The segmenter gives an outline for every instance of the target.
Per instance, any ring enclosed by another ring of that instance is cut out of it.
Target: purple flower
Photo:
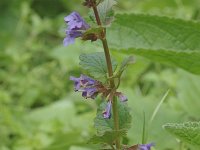
[[[103,113],[103,117],[106,119],[110,119],[111,115],[111,108],[112,104],[110,100],[109,100],[106,107],[105,111]]]
[[[83,31],[87,30],[89,28],[91,27],[84,21],[84,20],[80,15],[80,14],[76,12],[72,12],[72,13],[64,18],[64,19],[68,26],[65,32],[66,32],[66,36],[67,35],[63,42],[64,46],[68,46],[69,44],[73,44],[75,40],[75,38],[81,37],[83,33]]]
[[[154,143],[151,143],[147,144],[143,144],[139,145],[139,150],[151,150],[151,147],[154,146]]]
[[[82,96],[87,99],[88,98],[90,98],[95,99],[99,92],[98,91],[97,84],[98,86],[98,81],[95,80],[87,76],[81,75],[79,78],[73,77],[71,75],[70,80],[74,81],[74,90],[77,91],[82,92]]]

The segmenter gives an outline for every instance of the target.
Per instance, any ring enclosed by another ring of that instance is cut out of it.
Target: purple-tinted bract
[[[155,145],[152,143],[148,143],[150,144],[143,144],[139,145],[139,150],[151,150],[151,147]]]
[[[75,38],[81,37],[84,31],[88,29],[89,28],[91,27],[84,21],[84,20],[80,15],[80,14],[76,12],[72,12],[72,13],[64,18],[64,19],[68,26],[65,32],[66,32],[66,36],[67,35],[63,42],[64,46],[68,46],[69,44],[73,44],[75,40]]]
[[[105,111],[103,112],[103,116],[105,119],[109,119],[111,116],[111,107],[112,105],[111,101],[108,101]]]
[[[70,77],[70,80],[74,81],[74,90],[77,91],[82,92],[82,96],[85,98],[92,98],[92,99],[96,98],[96,97],[98,94],[98,90],[96,86],[97,86],[98,82],[95,80],[86,76],[82,75],[81,74],[80,78]]]

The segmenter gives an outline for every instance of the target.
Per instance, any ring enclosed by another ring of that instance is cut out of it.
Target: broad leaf
[[[188,122],[186,123],[179,123],[181,124],[173,123],[169,123],[163,126],[164,128],[172,134],[174,135],[181,140],[182,140],[190,144],[195,145],[200,147],[200,122]]]
[[[160,62],[179,67],[196,74],[200,74],[200,40],[200,23],[191,21],[187,21],[178,19],[174,19],[165,17],[152,16],[148,15],[123,14],[116,16],[116,21],[113,23],[111,28],[109,28],[107,33],[110,47],[114,50],[121,50],[120,52],[139,55],[143,56],[150,59],[154,61]]]
[[[105,54],[102,52],[98,52],[94,53],[86,54],[81,54],[80,57],[80,65],[84,70],[88,71],[89,74],[95,78],[99,78],[106,77],[107,75],[107,65],[105,57]],[[117,66],[117,62],[113,59],[111,60],[112,62],[112,66],[114,72]]]
[[[113,116],[112,114],[110,119],[104,119],[102,113],[105,110],[107,102],[103,102],[100,106],[97,111],[97,115],[94,121],[94,125],[97,130],[97,131],[100,135],[107,131],[113,131],[114,129],[114,123]],[[129,108],[128,108],[126,103],[118,101],[118,107],[119,123],[119,129],[122,130],[126,130],[130,128],[131,124],[131,116],[129,112]]]

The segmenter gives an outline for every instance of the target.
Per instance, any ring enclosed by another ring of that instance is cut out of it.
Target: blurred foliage
[[[81,0],[75,0],[71,1],[67,0],[1,0],[0,5],[0,11],[1,15],[0,20],[0,92],[0,150],[86,150],[99,149],[97,145],[86,144],[94,131],[93,122],[98,104],[102,100],[92,101],[83,101],[80,95],[73,92],[73,86],[69,79],[69,75],[79,76],[81,71],[78,65],[78,58],[80,54],[93,51],[101,51],[102,49],[95,45],[88,42],[82,42],[77,40],[76,44],[63,48],[62,41],[65,35],[65,24],[62,17],[75,10],[87,16],[87,10],[81,6]],[[133,121],[132,127],[128,134],[127,138],[123,140],[125,144],[141,143],[143,116],[145,111],[147,122],[158,103],[164,94],[169,88],[171,91],[156,117],[153,123],[149,128],[149,137],[148,141],[154,141],[158,150],[174,150],[178,148],[180,143],[162,129],[162,125],[168,122],[178,122],[199,120],[200,92],[200,77],[175,68],[153,63],[143,58],[135,56],[136,62],[127,69],[124,74],[121,89],[129,98],[128,104],[132,111]],[[163,1],[159,0],[118,0],[119,4],[115,8],[118,13],[144,13],[188,19],[198,20],[200,17],[200,4],[199,0],[167,0]],[[113,52],[113,56],[119,61],[123,61],[124,55]]]

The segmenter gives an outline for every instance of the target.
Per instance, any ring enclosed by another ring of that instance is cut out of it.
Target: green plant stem
[[[102,26],[101,22],[98,11],[96,5],[96,3],[94,3],[92,9],[93,7],[93,9],[97,23],[99,26]]]
[[[114,78],[110,78],[113,76],[113,72],[111,59],[108,45],[106,37],[106,31],[104,28],[103,34],[103,38],[101,39],[103,46],[106,60],[108,72],[109,80],[111,89],[115,89],[116,87],[115,88]],[[114,124],[116,132],[120,131],[119,130],[119,118],[118,114],[117,97],[115,96],[113,97],[112,106],[113,116],[114,120]],[[98,11],[95,3],[93,6],[93,9],[97,23],[100,26],[102,26]],[[118,136],[115,142],[116,144],[116,149],[119,150],[120,150],[120,139]]]
[[[107,64],[108,72],[108,74],[109,78],[111,79],[109,79],[110,83],[110,86],[113,90],[115,88],[114,79],[115,78],[110,78],[110,77],[114,76],[113,75],[112,64],[109,50],[106,38],[105,38],[101,40],[103,45],[105,55]]]
[[[115,95],[113,98],[112,108],[114,120],[115,129],[118,133],[119,129],[119,120],[118,111],[117,98]],[[120,150],[120,138],[121,137],[117,136],[116,141],[116,149],[119,150]]]

